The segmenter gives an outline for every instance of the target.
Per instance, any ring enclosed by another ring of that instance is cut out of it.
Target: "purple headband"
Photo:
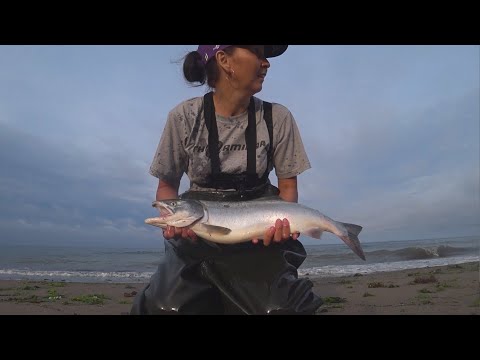
[[[197,51],[201,56],[202,60],[202,63],[205,65],[210,59],[214,57],[217,52],[222,50],[232,45],[199,45]]]
[[[197,51],[200,55],[202,59],[202,62],[205,66],[210,59],[214,57],[217,52],[222,50],[233,45],[199,45]],[[279,56],[285,52],[288,46],[289,45],[265,45],[265,57],[268,58]]]

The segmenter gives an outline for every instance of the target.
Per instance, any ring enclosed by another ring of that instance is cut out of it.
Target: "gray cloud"
[[[84,237],[84,241],[99,239],[115,241],[116,236],[125,240],[129,236],[134,242],[137,235],[146,240],[144,217],[154,215],[148,205],[153,198],[154,190],[147,178],[145,164],[139,164],[125,154],[109,152],[100,159],[83,152],[76,152],[74,146],[67,150],[57,147],[42,139],[11,128],[0,123],[0,195],[1,199],[0,214],[2,221],[2,240],[20,240],[14,232],[36,234],[37,239],[44,233],[43,240],[54,241],[70,241]]]

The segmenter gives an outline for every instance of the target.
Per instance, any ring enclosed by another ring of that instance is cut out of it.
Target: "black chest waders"
[[[299,279],[297,270],[306,258],[306,252],[301,242],[290,239],[281,244],[275,243],[265,246],[261,243],[255,245],[250,242],[232,245],[218,244],[210,244],[200,239],[194,244],[185,239],[165,240],[165,255],[149,283],[136,297],[131,311],[131,315],[164,314],[246,314],[254,315],[275,314],[313,314],[324,302],[312,292],[313,283],[307,278]],[[204,186],[217,190],[209,192],[187,191],[179,197],[185,199],[229,201],[246,201],[263,197],[278,196],[279,192],[268,180],[269,170],[273,160],[273,134],[272,105],[264,101],[264,117],[269,135],[268,163],[265,173],[259,178],[256,172],[256,131],[255,104],[252,96],[248,110],[248,125],[245,133],[247,149],[247,171],[241,174],[224,174],[220,170],[218,135],[212,91],[204,96],[204,111],[206,126],[209,132],[208,145],[212,171]]]

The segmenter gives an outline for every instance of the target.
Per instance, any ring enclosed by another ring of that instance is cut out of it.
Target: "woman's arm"
[[[298,200],[297,176],[289,178],[283,179],[278,179],[278,187],[280,191],[280,192],[279,196],[285,201],[297,203],[299,201]]]
[[[161,201],[159,200],[173,199],[177,199],[178,197],[178,192],[180,183],[178,182],[179,183],[173,185],[166,182],[162,180],[159,180],[159,181],[156,193],[156,200]]]

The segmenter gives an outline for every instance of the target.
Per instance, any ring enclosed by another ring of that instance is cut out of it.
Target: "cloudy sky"
[[[362,241],[403,240],[440,237],[480,235],[479,64],[479,46],[291,46],[283,56],[273,59],[260,98],[288,106],[297,121],[313,168],[299,176],[300,201],[337,220],[359,224],[364,227],[360,237]],[[191,88],[184,82],[178,60],[196,45],[163,46],[0,46],[0,243],[120,245],[156,246],[159,242],[159,230],[143,224],[144,218],[154,216],[156,211],[150,206],[158,180],[147,173],[169,110],[187,98],[204,95],[205,88]],[[313,244],[319,241],[303,236],[304,243]],[[186,190],[187,181],[182,181],[182,190]],[[327,236],[326,241],[339,241]]]

